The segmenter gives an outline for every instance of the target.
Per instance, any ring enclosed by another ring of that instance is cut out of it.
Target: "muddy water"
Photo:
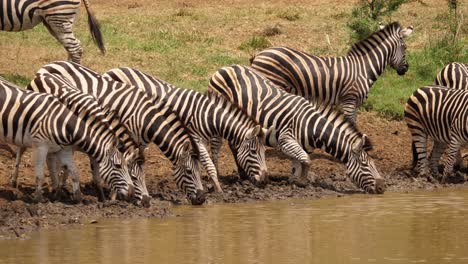
[[[391,193],[380,196],[356,196],[308,201],[300,200],[253,204],[228,204],[199,207],[178,207],[173,211],[179,216],[167,219],[113,220],[62,231],[43,231],[33,234],[31,239],[0,241],[0,263],[197,263],[468,263],[468,189],[460,189],[408,194]]]

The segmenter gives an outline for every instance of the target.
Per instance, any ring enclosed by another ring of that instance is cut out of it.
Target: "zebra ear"
[[[382,22],[379,22],[379,23],[378,27],[379,25],[379,30],[380,30],[384,29],[386,25]]]
[[[400,31],[400,36],[403,38],[405,38],[411,35],[413,31],[414,27],[413,29],[413,26],[410,26],[401,30]]]
[[[372,142],[371,141],[369,137],[365,134],[364,133],[362,137],[363,145],[363,150],[368,151],[372,150],[373,148]]]
[[[247,137],[248,139],[252,139],[258,136],[261,136],[262,131],[262,127],[259,125],[254,126],[256,127],[251,128],[248,132]]]
[[[190,141],[188,140],[187,140],[182,144],[181,149],[181,151],[183,156],[187,156],[190,155],[191,145]]]

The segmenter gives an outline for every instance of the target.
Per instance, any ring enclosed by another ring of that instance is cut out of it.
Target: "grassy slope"
[[[101,56],[91,40],[87,28],[85,13],[83,7],[75,30],[85,49],[83,64],[102,72],[115,67],[124,66],[136,67],[178,86],[202,91],[206,88],[209,77],[220,67],[237,63],[247,64],[249,56],[255,52],[252,46],[260,47],[267,45],[287,45],[319,55],[343,55],[349,47],[346,24],[353,1],[299,1],[254,1],[241,0],[233,1],[206,1],[196,0],[183,2],[165,1],[125,1],[94,0],[90,3],[103,27],[103,31],[108,52],[105,57]],[[392,19],[401,21],[403,25],[415,25],[415,34],[407,41],[410,70],[405,77],[399,77],[390,69],[375,83],[364,109],[371,109],[390,117],[400,117],[406,99],[413,90],[422,85],[432,83],[436,72],[443,66],[443,62],[427,55],[423,50],[427,43],[436,39],[444,29],[444,25],[434,18],[446,10],[445,2],[432,0],[424,7],[415,4],[404,6]],[[51,61],[66,59],[66,53],[58,43],[51,37],[42,25],[32,30],[18,33],[0,32],[0,74],[21,85],[25,85],[39,67]],[[265,29],[276,25],[280,28],[281,34],[264,38],[260,36]],[[466,4],[462,7],[465,14],[468,9]]]

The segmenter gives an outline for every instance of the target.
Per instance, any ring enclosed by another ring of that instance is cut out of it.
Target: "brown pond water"
[[[98,223],[66,230],[42,231],[36,233],[26,240],[0,240],[0,263],[287,263],[468,263],[468,188],[430,192],[404,193],[389,193],[380,196],[360,195],[329,199],[284,201],[253,204],[225,204],[200,207],[176,207],[173,212],[179,216],[163,219],[142,219],[102,221]]]

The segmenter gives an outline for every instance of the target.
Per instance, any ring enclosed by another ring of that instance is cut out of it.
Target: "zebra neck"
[[[320,148],[337,159],[344,163],[346,163],[349,159],[351,151],[351,144],[358,135],[358,133],[352,124],[348,120],[344,119],[342,115],[335,111],[329,113],[323,114],[317,111],[310,115],[307,127],[308,127],[308,141],[311,149],[316,148]]]
[[[357,72],[362,76],[370,80],[374,83],[383,72],[388,64],[389,60],[389,54],[383,50],[381,55],[378,51],[373,52],[369,52],[363,55],[348,55],[350,61],[353,61],[356,66]]]
[[[80,149],[87,154],[92,157],[98,162],[102,160],[108,149],[112,146],[114,137],[111,132],[105,129],[101,126],[95,126],[89,125],[89,123],[82,120],[77,122],[81,123],[78,129],[75,129],[75,133],[73,135],[74,139],[73,140]]]

